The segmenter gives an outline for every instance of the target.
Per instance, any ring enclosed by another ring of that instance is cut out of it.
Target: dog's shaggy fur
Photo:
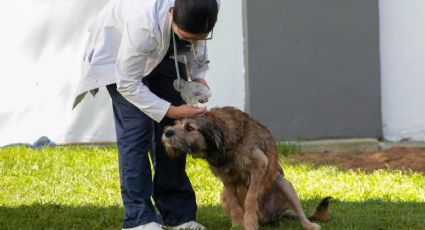
[[[319,225],[311,222],[305,215],[298,198],[291,183],[283,178],[284,174],[278,160],[277,148],[274,139],[268,129],[253,119],[247,114],[237,109],[230,107],[212,109],[200,118],[178,120],[174,126],[166,127],[162,139],[169,155],[175,157],[187,152],[191,153],[196,157],[200,157],[206,159],[213,173],[220,178],[224,185],[222,193],[222,204],[225,211],[231,217],[233,224],[242,226],[248,230],[258,229],[259,224],[265,224],[283,217],[288,210],[294,210],[305,229],[320,229]],[[318,220],[327,220],[328,216],[327,206],[330,198],[325,198],[318,207],[311,219]]]

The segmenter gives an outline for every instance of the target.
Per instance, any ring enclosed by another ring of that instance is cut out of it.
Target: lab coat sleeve
[[[116,77],[117,89],[123,96],[126,99],[154,120],[160,122],[164,117],[170,105],[170,103],[160,98],[149,90],[147,86],[142,83],[142,80],[146,63],[151,52],[155,52],[157,46],[158,40],[155,36],[155,26],[148,23],[142,19],[128,21],[123,31],[123,35],[116,63]]]
[[[208,63],[200,64],[195,62],[192,52],[187,55],[187,60],[190,73],[192,79],[203,78],[205,78],[207,72],[209,68]],[[206,41],[198,40],[196,46],[195,55],[197,56],[197,60],[201,60],[205,57],[208,61],[208,53],[206,47]],[[204,53],[205,51],[205,55],[204,57]]]

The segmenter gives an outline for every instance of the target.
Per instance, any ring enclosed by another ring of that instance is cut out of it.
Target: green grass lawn
[[[23,147],[13,147],[0,149],[0,229],[120,229],[123,210],[120,197],[116,147],[70,147],[48,148],[35,150]],[[425,175],[417,173],[394,171],[378,171],[368,174],[362,172],[341,170],[330,166],[317,168],[303,164],[299,165],[284,165],[286,176],[294,185],[301,199],[307,213],[311,213],[319,200],[326,196],[332,196],[336,199],[331,205],[331,218],[329,222],[321,224],[323,229],[410,229],[425,230]],[[230,219],[222,211],[219,198],[222,185],[209,171],[205,161],[188,158],[187,169],[197,195],[198,207],[198,221],[211,230],[229,229],[231,225]],[[287,219],[260,229],[302,229],[298,221],[293,219]]]

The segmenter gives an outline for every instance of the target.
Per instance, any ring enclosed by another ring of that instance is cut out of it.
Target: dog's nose
[[[172,130],[168,130],[165,132],[165,136],[167,137],[171,137],[176,133]]]

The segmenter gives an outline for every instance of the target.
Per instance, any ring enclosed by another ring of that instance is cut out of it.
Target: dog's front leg
[[[233,227],[240,225],[238,226],[243,226],[243,208],[241,205],[239,198],[237,194],[237,186],[233,184],[224,183],[224,188],[222,194],[222,204],[225,211],[230,215],[232,222]]]
[[[303,210],[299,199],[297,195],[291,182],[290,182],[284,178],[277,178],[278,182],[280,191],[285,195],[298,216],[304,228],[310,230],[320,230],[320,225],[310,222],[306,216]]]
[[[251,162],[250,179],[248,191],[246,197],[244,204],[245,213],[244,214],[244,226],[246,230],[253,230],[258,229],[259,225],[257,212],[259,209],[259,201],[264,193],[263,188],[264,186],[262,182],[268,165],[268,160],[265,154],[261,150],[257,149],[253,151]]]

